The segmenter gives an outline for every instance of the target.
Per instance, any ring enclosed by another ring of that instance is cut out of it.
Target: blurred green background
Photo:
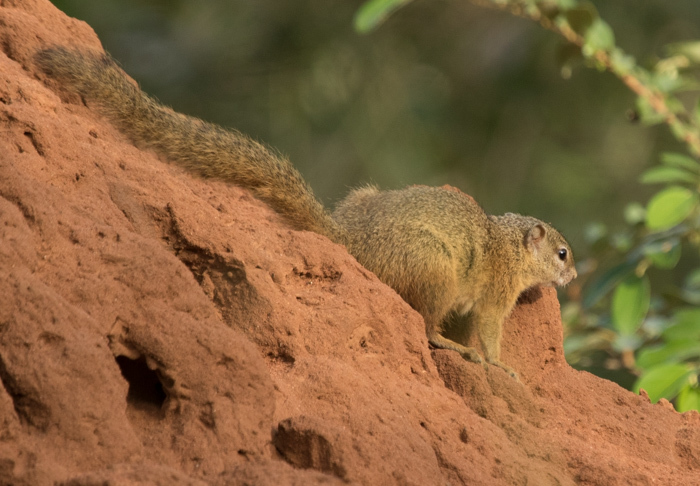
[[[558,59],[562,44],[558,37],[529,21],[459,1],[417,1],[396,13],[377,31],[366,36],[355,33],[352,21],[360,1],[333,2],[314,0],[272,1],[210,0],[206,2],[151,0],[101,0],[97,2],[54,0],[57,7],[92,26],[106,47],[147,92],[179,111],[241,130],[287,154],[329,206],[358,184],[371,181],[383,188],[399,188],[409,184],[454,185],[474,196],[489,213],[520,212],[551,222],[569,238],[580,261],[585,256],[584,233],[590,221],[603,221],[613,227],[622,223],[622,209],[631,201],[645,202],[651,190],[637,183],[638,173],[655,162],[659,151],[679,149],[665,126],[646,128],[628,120],[628,110],[634,107],[634,96],[613,75],[579,67],[568,80],[561,75]],[[700,6],[696,0],[600,0],[593,3],[615,31],[618,44],[643,62],[660,54],[662,44],[700,37]]]

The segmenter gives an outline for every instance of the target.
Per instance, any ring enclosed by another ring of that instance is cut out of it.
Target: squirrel
[[[522,292],[537,285],[564,286],[577,276],[570,246],[561,234],[551,226],[535,218],[511,213],[500,216],[488,215],[470,196],[450,188],[413,186],[398,190],[379,191],[376,187],[368,186],[351,191],[332,213],[323,206],[301,175],[287,159],[236,130],[223,128],[176,112],[160,104],[133,83],[108,54],[83,53],[62,48],[53,48],[39,51],[34,59],[42,71],[98,107],[99,111],[139,147],[153,149],[171,161],[203,177],[220,179],[247,189],[274,209],[295,229],[316,232],[345,247],[360,263],[393,289],[424,318],[428,341],[433,347],[457,351],[467,361],[500,367],[517,380],[516,371],[499,360],[503,320],[510,314]],[[485,363],[478,351],[442,336],[444,321],[451,312],[469,316],[465,336],[476,330],[484,353]]]

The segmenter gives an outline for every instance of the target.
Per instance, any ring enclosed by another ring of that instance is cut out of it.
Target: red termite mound
[[[700,416],[696,413],[680,414],[587,373],[575,371],[564,360],[558,303],[553,289],[535,290],[524,297],[505,326],[503,359],[520,371],[519,384],[498,368],[484,369],[448,351],[430,351],[420,316],[337,245],[316,234],[289,230],[278,216],[244,190],[218,182],[200,180],[136,148],[91,109],[37,72],[31,57],[40,48],[57,45],[89,50],[102,49],[90,27],[61,13],[47,0],[6,0],[0,3],[0,312],[0,484],[28,485],[167,484],[404,484],[535,485],[700,484]]]

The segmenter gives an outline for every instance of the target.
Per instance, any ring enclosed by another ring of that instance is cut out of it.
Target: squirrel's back
[[[487,246],[493,224],[478,204],[470,197],[456,190],[418,185],[398,190],[381,191],[371,186],[352,191],[338,206],[333,214],[334,218],[347,232],[346,247],[366,267],[371,269],[384,281],[401,293],[403,289],[422,284],[417,280],[424,279],[433,268],[457,272],[464,260],[473,260],[469,266],[473,266],[483,253],[481,249]],[[449,268],[442,268],[447,261]]]

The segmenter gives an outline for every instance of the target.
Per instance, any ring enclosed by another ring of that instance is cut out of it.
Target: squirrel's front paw
[[[464,348],[466,349],[459,354],[466,360],[479,364],[485,364],[483,359],[475,349],[471,348]]]

